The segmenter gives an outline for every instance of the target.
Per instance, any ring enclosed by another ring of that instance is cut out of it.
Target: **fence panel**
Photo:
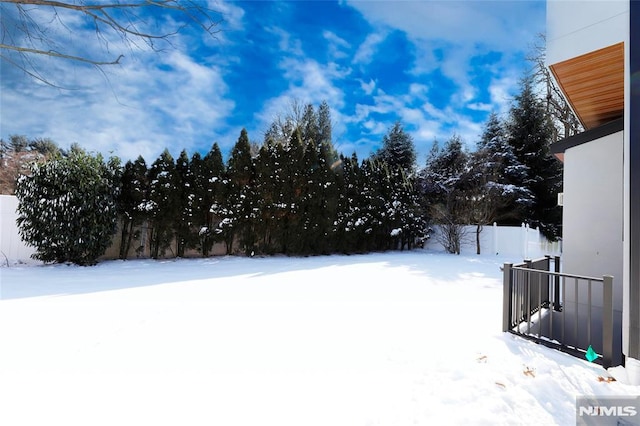
[[[501,255],[517,257],[524,259],[540,257],[546,255],[560,255],[562,250],[561,242],[550,242],[540,233],[539,229],[534,229],[525,224],[518,226],[500,226],[494,224],[483,227],[480,236],[480,246],[482,254]],[[476,226],[464,226],[461,243],[461,254],[476,254]],[[439,241],[440,229],[435,225],[431,237],[426,246],[430,248],[438,249],[442,247]]]
[[[16,210],[18,206],[18,199],[14,196],[4,195],[0,195],[0,264],[10,264],[22,262],[35,262],[30,257],[35,251],[33,248],[26,245],[19,236],[18,229],[16,222],[17,216]]]

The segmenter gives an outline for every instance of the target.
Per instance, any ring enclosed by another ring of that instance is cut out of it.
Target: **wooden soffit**
[[[624,107],[624,46],[623,42],[549,66],[554,76],[585,129],[594,128],[622,116]]]

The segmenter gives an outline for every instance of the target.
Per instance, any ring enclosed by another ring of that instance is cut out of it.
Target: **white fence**
[[[546,255],[561,255],[561,242],[550,242],[540,233],[539,229],[534,229],[525,224],[519,226],[497,226],[494,222],[493,226],[484,226],[480,234],[480,240],[481,254],[503,255],[522,260],[542,257]],[[461,243],[461,254],[476,254],[476,226],[465,226]],[[439,229],[436,225],[426,247],[437,250],[443,250],[442,246],[439,242]]]
[[[16,222],[17,216],[16,210],[19,202],[15,196],[4,195],[0,195],[0,265],[12,264],[25,262],[32,263],[36,262],[29,257],[36,251],[32,247],[28,247],[20,238]]]

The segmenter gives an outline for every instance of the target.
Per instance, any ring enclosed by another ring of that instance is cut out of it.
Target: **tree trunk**
[[[477,224],[476,227],[476,245],[477,253],[475,254],[479,255],[481,254],[480,237],[480,233],[482,232],[483,228],[484,227],[480,224]]]
[[[119,258],[124,260],[126,257],[127,252],[126,249],[126,243],[128,239],[129,227],[129,221],[125,219],[122,219],[122,225],[120,245]]]
[[[126,261],[131,244],[133,237],[133,232],[134,226],[133,221],[131,221],[128,232],[127,240],[125,244],[124,251],[123,250],[124,257],[121,258]],[[121,249],[122,251],[122,246]]]

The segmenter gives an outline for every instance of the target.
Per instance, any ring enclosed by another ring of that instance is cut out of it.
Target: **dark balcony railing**
[[[613,306],[613,276],[605,276],[599,278],[560,273],[560,259],[547,257],[514,265],[510,263],[504,264],[503,331],[515,334],[559,350],[583,357],[590,345],[599,356],[596,362],[607,368],[614,362],[621,362],[621,349],[614,345]]]

